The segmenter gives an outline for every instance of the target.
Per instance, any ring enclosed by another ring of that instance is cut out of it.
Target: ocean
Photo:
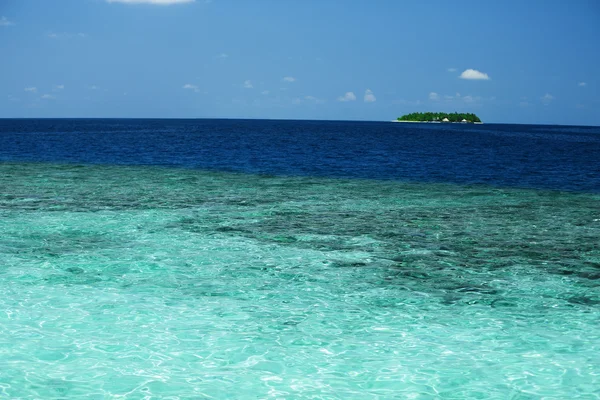
[[[75,399],[293,399],[600,399],[600,127],[581,127],[486,124],[481,125],[403,124],[368,122],[232,120],[0,119],[0,398]]]

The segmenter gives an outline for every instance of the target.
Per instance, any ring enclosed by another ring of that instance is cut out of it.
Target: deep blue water
[[[0,120],[0,161],[135,165],[155,165],[264,174],[361,178],[386,180],[486,184],[508,187],[524,187],[593,192],[600,192],[600,127],[578,127],[492,124],[470,125],[405,124],[380,122],[234,120],[40,119]]]

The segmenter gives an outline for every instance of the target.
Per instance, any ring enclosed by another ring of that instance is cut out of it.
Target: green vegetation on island
[[[418,112],[407,114],[402,116],[397,119],[398,121],[413,122],[448,122],[461,123],[459,122],[468,123],[480,123],[481,121],[479,117],[472,113],[444,113],[426,112],[422,113]]]

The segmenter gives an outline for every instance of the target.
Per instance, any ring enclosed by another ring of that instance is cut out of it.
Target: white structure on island
[[[464,119],[460,122],[462,123],[466,123],[469,122],[465,119]]]
[[[450,122],[448,118],[447,119],[446,117],[442,119],[442,122]]]

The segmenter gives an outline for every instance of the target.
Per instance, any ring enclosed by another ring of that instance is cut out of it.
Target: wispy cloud
[[[364,102],[370,103],[371,102],[375,102],[376,100],[376,98],[372,91],[369,89],[368,88],[365,92],[364,97]]]
[[[243,85],[244,88],[248,89],[252,89],[254,87],[251,81],[252,80],[246,80]]]
[[[292,99],[292,104],[296,105],[309,103],[316,104],[322,104],[326,101],[313,96],[308,95],[301,98],[296,98]]]
[[[342,96],[338,97],[337,100],[341,102],[354,101],[356,100],[356,97],[354,93],[352,92],[347,92]]]
[[[94,85],[89,85],[87,88],[90,90],[98,90],[99,88],[98,86]]]
[[[59,32],[61,33],[54,32],[50,32],[46,34],[46,37],[53,39],[59,39],[80,38],[86,38],[87,34],[79,32],[80,33],[75,33]]]
[[[544,105],[547,105],[551,103],[555,98],[555,97],[548,93],[545,94],[545,95],[541,97],[541,100]]]
[[[183,89],[188,90],[193,90],[194,92],[198,92],[199,90],[198,86],[191,84],[186,84],[182,86]]]
[[[422,104],[421,100],[414,100],[398,99],[392,101],[392,104],[397,105],[416,106],[418,106]]]
[[[436,101],[443,101],[447,103],[451,103],[456,105],[462,103],[473,104],[482,102],[484,99],[480,96],[475,96],[469,95],[463,96],[458,92],[453,95],[449,95],[447,94],[443,95],[443,96],[435,92],[431,92],[429,95],[429,100]],[[497,98],[493,97],[490,97],[489,100],[493,101]]]
[[[112,3],[138,4],[146,4],[167,5],[189,3],[196,1],[194,0],[106,0],[107,2]]]
[[[0,17],[0,26],[5,27],[14,26],[15,24],[9,20],[4,16]]]
[[[587,86],[587,83],[585,82],[579,82],[578,85],[579,87],[583,87]]]
[[[325,100],[321,99],[318,98],[313,96],[307,95],[308,96],[304,96],[304,98],[306,101],[313,102],[317,104],[321,104],[325,103]]]
[[[271,92],[268,90],[264,90],[260,93],[263,95],[267,95]]]
[[[448,68],[447,71],[452,73],[457,71],[457,69],[455,68]]]
[[[225,53],[221,53],[216,56],[215,57],[215,58],[220,59],[225,59],[229,57],[229,55]]]
[[[487,73],[484,73],[474,69],[468,69],[464,71],[463,71],[461,75],[460,76],[461,79],[474,80],[490,80],[490,78]]]
[[[62,85],[54,85],[53,87],[53,91],[56,92],[63,90],[64,90],[65,86],[61,84]]]
[[[37,88],[35,87],[27,87],[23,89],[27,92],[37,93],[35,92],[37,92]]]
[[[56,97],[52,95],[48,94],[45,94],[40,97],[40,98],[46,100],[52,100],[56,99]]]
[[[287,82],[295,82],[296,80],[295,78],[290,76],[287,76],[281,79],[284,81]]]

